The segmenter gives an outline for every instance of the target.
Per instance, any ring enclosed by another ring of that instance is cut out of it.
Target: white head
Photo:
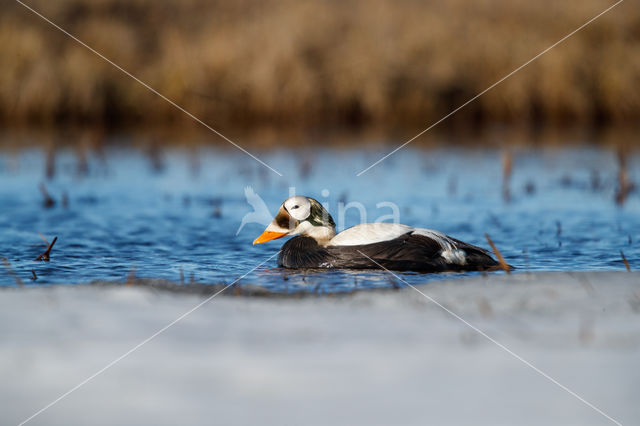
[[[274,219],[260,236],[255,240],[253,244],[257,244],[283,237],[287,235],[302,235],[312,237],[320,244],[326,244],[335,234],[335,224],[332,218],[327,211],[319,202],[312,198],[303,196],[292,196],[284,201]]]

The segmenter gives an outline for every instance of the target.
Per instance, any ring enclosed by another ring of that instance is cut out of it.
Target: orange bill
[[[265,230],[255,241],[254,239],[253,245],[263,243],[272,240],[280,238],[288,234],[285,232],[277,232],[267,231]]]

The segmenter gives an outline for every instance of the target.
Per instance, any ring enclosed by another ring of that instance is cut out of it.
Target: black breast
[[[464,250],[466,254],[466,265],[461,265],[447,262],[441,255],[442,248],[437,241],[426,236],[408,233],[391,240],[364,245],[344,246],[331,246],[325,247],[318,245],[316,241],[309,237],[298,236],[291,239],[284,244],[278,257],[279,266],[289,268],[329,268],[352,269],[379,269],[383,267],[390,270],[432,272],[472,270],[489,270],[498,268],[498,264],[484,249],[451,238],[456,249]]]
[[[282,247],[278,257],[278,266],[288,268],[313,268],[332,267],[330,263],[331,256],[326,249],[318,244],[313,238],[301,236],[296,236],[287,241]]]

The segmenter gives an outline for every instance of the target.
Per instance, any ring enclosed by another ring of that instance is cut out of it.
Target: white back
[[[329,241],[327,245],[334,246],[345,246],[369,244],[391,240],[399,237],[407,233],[425,236],[434,240],[441,246],[442,250],[439,254],[448,262],[462,265],[466,264],[466,254],[464,250],[456,249],[455,242],[446,235],[438,231],[422,228],[414,228],[407,225],[388,223],[368,223],[354,226],[338,234]]]
[[[367,223],[354,226],[343,231],[338,234],[330,240],[329,245],[336,246],[344,246],[368,244],[384,241],[391,240],[407,233],[411,232],[415,229],[407,225],[391,223]]]

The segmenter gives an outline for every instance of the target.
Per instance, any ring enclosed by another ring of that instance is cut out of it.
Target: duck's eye
[[[292,209],[296,209],[300,207],[297,205],[296,205],[292,207]]]

